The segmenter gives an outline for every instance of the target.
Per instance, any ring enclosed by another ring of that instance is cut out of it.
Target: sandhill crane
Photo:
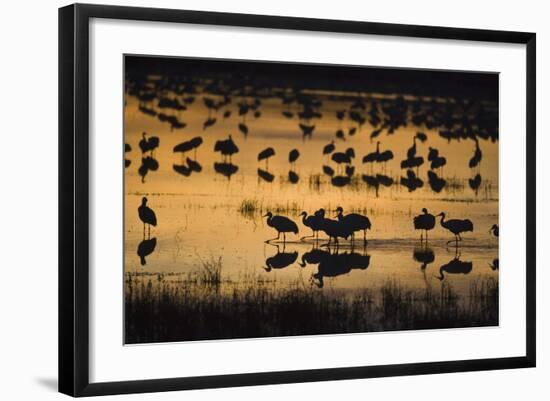
[[[481,150],[479,146],[479,141],[476,136],[474,139],[475,141],[475,145],[474,154],[470,160],[469,161],[469,167],[472,168],[478,167],[482,159],[482,154]]]
[[[249,130],[247,125],[243,123],[239,123],[238,126],[239,131],[246,137],[248,134]]]
[[[279,240],[281,232],[283,234],[283,242],[286,242],[286,233],[288,232],[298,234],[298,229],[297,225],[293,221],[288,218],[284,216],[277,215],[273,216],[272,212],[267,212],[263,217],[267,217],[267,224],[278,232],[278,236],[275,238],[267,240],[266,243],[268,243],[274,240]]]
[[[380,154],[379,145],[380,147],[380,142],[378,141],[376,145],[376,151],[369,153],[363,157],[362,161],[364,164],[377,162],[378,158]]]
[[[489,265],[493,271],[499,270],[499,258],[495,258]]]
[[[239,149],[232,139],[231,134],[230,136],[229,134],[228,139],[216,141],[214,149],[215,152],[220,152],[225,160],[228,155],[230,161],[233,154],[238,153]]]
[[[355,153],[353,148],[349,148],[344,152],[337,152],[332,154],[331,159],[335,162],[340,166],[342,164],[351,164],[352,160],[355,156]]]
[[[413,220],[414,230],[421,230],[421,243],[423,240],[423,231],[426,235],[426,243],[428,240],[428,231],[433,229],[435,226],[435,216],[429,213],[427,209],[423,207],[422,211],[423,213],[414,217]]]
[[[356,213],[352,213],[345,215],[343,213],[343,208],[339,205],[336,210],[338,219],[339,222],[346,226],[351,233],[351,240],[353,244],[355,236],[355,231],[363,231],[364,237],[364,244],[367,244],[366,233],[367,230],[371,229],[371,223],[368,217]]]
[[[441,217],[440,222],[441,226],[451,232],[456,238],[447,242],[447,244],[453,242],[453,240],[458,247],[458,241],[462,241],[460,234],[466,232],[473,232],[474,228],[472,221],[468,219],[457,219],[445,220],[446,213],[442,212],[436,216]]]
[[[497,224],[493,224],[490,230],[488,231],[491,233],[496,237],[499,237],[499,226]]]
[[[425,142],[427,138],[425,134],[420,132],[418,132],[413,138],[413,144],[407,151],[407,159],[411,159],[415,157],[416,155],[417,147],[416,143],[416,139],[418,139],[422,142]]]
[[[266,162],[266,170],[268,167],[268,159],[275,155],[275,151],[272,147],[268,147],[260,152],[257,157],[257,160],[260,161],[265,160]]]
[[[325,213],[324,209],[320,209],[316,214],[322,217],[321,230],[329,237],[329,241],[327,244],[323,244],[323,246],[330,246],[332,240],[333,238],[335,242],[337,248],[338,246],[338,237],[343,238],[347,240],[352,234],[349,229],[337,220],[330,219],[325,217]]]
[[[159,137],[155,136],[150,136],[152,137],[147,138],[147,135],[144,131],[142,134],[142,138],[139,143],[139,146],[142,153],[150,152],[152,156],[154,150],[159,146],[160,142]]]
[[[153,210],[147,206],[148,199],[143,196],[141,204],[138,208],[138,215],[140,219],[144,224],[144,238],[145,236],[145,226],[148,225],[149,231],[149,237],[150,235],[150,229],[151,225],[156,227],[157,223],[157,219],[155,214]]]
[[[299,241],[303,241],[306,238],[316,238],[318,241],[318,234],[319,230],[321,230],[324,217],[324,209],[321,213],[319,209],[318,214],[310,215],[308,216],[307,212],[303,211],[300,215],[302,218],[302,222],[304,226],[309,227],[312,231],[312,235],[302,237]]]
[[[186,153],[192,150],[194,150],[195,151],[194,158],[196,159],[196,150],[203,142],[203,141],[202,137],[195,137],[191,139],[178,144],[173,148],[173,152],[178,153],[176,152],[180,152],[182,155],[182,161],[185,154]]]

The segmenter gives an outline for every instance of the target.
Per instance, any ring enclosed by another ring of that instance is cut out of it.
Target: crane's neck
[[[302,222],[305,226],[306,225],[305,222],[306,224],[307,213],[303,213],[302,216]]]
[[[439,274],[440,275],[436,277],[440,280],[443,280],[444,278],[444,273],[443,275],[444,270],[443,267],[440,267]]]
[[[444,220],[446,216],[444,214],[440,216],[442,217],[441,218],[440,222],[442,226],[443,226],[445,222],[444,221]]]
[[[377,141],[376,153],[380,153],[379,148],[380,143],[378,142]]]

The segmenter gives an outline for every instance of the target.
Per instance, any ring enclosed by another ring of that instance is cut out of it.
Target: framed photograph
[[[535,366],[535,34],[531,33],[207,12],[77,4],[59,9],[59,391],[74,396],[84,396],[531,367]]]

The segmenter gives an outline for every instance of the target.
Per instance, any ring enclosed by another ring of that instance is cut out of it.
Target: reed
[[[439,290],[413,290],[405,288],[398,280],[388,280],[377,290],[360,290],[352,294],[323,290],[297,282],[282,288],[274,281],[260,281],[254,274],[238,282],[222,281],[222,259],[214,259],[207,262],[193,275],[184,280],[169,280],[160,275],[127,275],[125,294],[125,343],[177,341],[345,333],[444,328],[489,326],[498,324],[498,281],[490,278],[483,279],[470,287],[469,296],[461,298],[448,283],[444,282]]]

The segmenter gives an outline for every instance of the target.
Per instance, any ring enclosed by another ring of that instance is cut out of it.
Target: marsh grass
[[[214,259],[204,263],[200,269],[177,280],[164,275],[127,273],[125,292],[125,343],[133,343],[220,339],[385,331],[487,326],[498,325],[498,280],[485,278],[470,286],[469,296],[460,297],[446,281],[437,289],[414,290],[408,289],[398,280],[388,280],[377,290],[360,290],[350,293],[335,291],[321,290],[298,281],[290,285],[278,286],[276,280],[262,281],[255,275],[244,276],[237,282],[225,281],[221,279],[222,264],[221,259]]]

